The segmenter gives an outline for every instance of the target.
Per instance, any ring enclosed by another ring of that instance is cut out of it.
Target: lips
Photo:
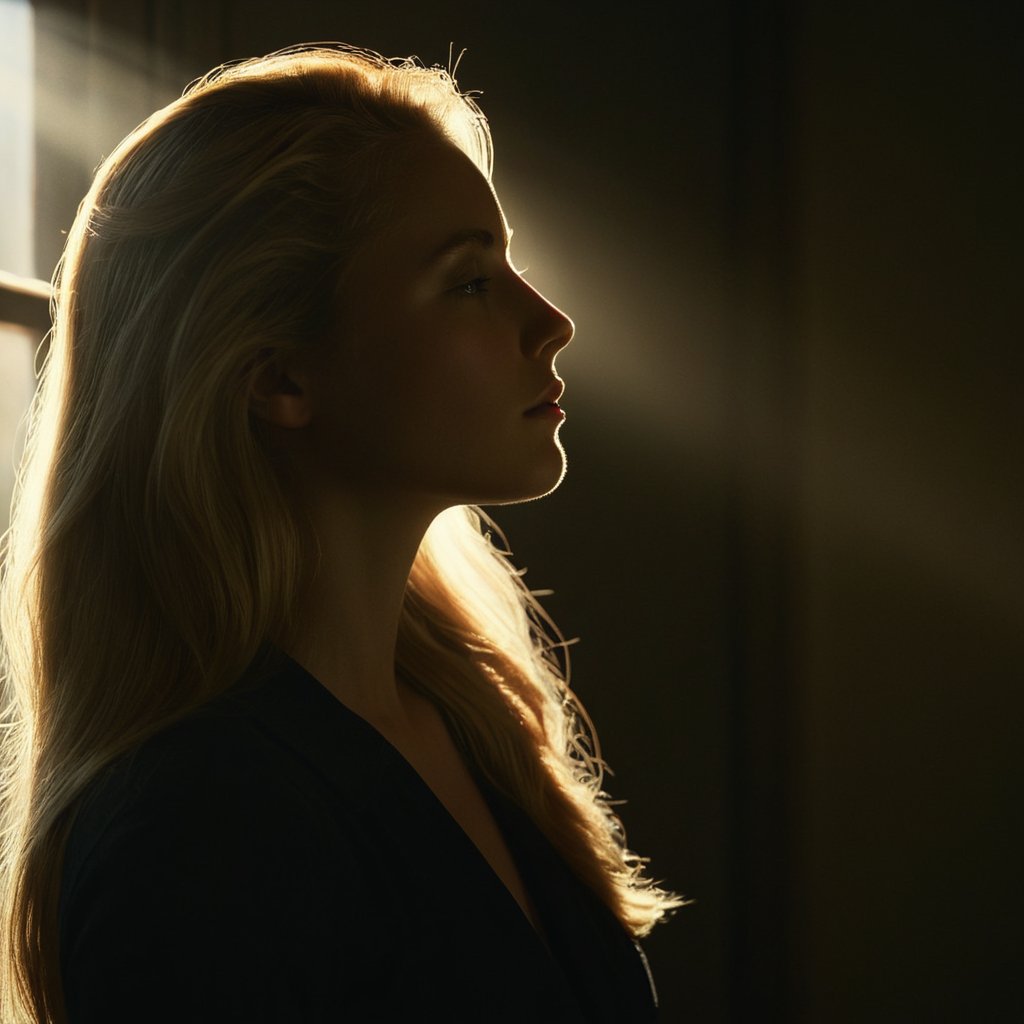
[[[556,378],[539,397],[538,401],[524,412],[526,416],[549,408],[558,406],[558,401],[561,397],[564,391],[565,386],[563,381]]]

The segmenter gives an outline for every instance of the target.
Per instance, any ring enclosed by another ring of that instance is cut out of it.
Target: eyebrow
[[[456,232],[431,253],[426,262],[429,265],[454,255],[465,249],[478,246],[488,250],[495,245],[495,236],[488,230],[477,227]],[[513,231],[509,228],[506,244],[511,241]]]

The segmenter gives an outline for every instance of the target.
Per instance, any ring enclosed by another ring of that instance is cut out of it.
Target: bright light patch
[[[33,47],[31,7],[27,0],[0,0],[0,269],[28,277],[35,276],[32,261],[32,187],[33,165],[32,106]]]
[[[33,158],[32,106],[33,47],[32,10],[28,0],[0,0],[0,269],[27,277],[33,276],[32,201]],[[25,414],[33,392],[33,353],[37,339],[31,332],[0,324],[0,533],[6,530],[16,466],[21,454]]]

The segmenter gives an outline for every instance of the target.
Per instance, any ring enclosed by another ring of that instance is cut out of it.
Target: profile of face
[[[410,499],[438,508],[459,504],[508,503],[538,497],[556,488],[565,471],[565,456],[557,435],[564,416],[555,403],[562,389],[554,368],[556,354],[572,339],[573,323],[525,281],[509,260],[507,223],[490,183],[471,160],[457,148],[439,139],[417,142],[390,191],[387,222],[355,259],[343,279],[339,327],[322,360],[306,369],[301,385],[308,401],[308,416],[303,425],[307,458],[325,485]]]

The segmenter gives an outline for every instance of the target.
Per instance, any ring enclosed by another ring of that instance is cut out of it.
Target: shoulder
[[[342,859],[349,851],[344,834],[344,807],[331,806],[314,773],[251,719],[234,713],[210,713],[193,717],[162,732],[111,765],[96,778],[80,799],[65,853],[62,904],[73,904],[78,891],[108,874],[122,890],[159,879],[165,890],[187,886],[194,894],[213,888],[224,900],[282,856],[300,872],[324,858],[325,849]]]
[[[337,825],[345,818],[345,801],[339,798],[339,780],[357,770],[364,753],[334,721],[325,724],[326,712],[335,712],[344,724],[343,709],[313,682],[283,664],[257,675],[251,671],[236,686],[154,735],[101,771],[79,799],[68,850],[70,864],[88,861],[95,851],[130,831],[137,841],[174,830],[182,837],[197,832],[229,842],[235,833],[257,828],[282,839],[289,826],[299,826],[292,841]],[[335,779],[328,780],[314,752],[327,748]]]
[[[348,820],[345,808],[308,764],[241,705],[221,702],[158,734],[102,773],[82,798],[66,849],[60,901],[61,962],[68,997],[83,1021],[92,1020],[90,1006],[103,1006],[113,988],[123,992],[129,976],[139,995],[177,984],[180,989],[169,1003],[181,1019],[206,1020],[194,1007],[211,1004],[254,977],[286,977],[301,985],[313,1001],[324,984],[343,984],[344,978],[317,962],[317,950],[330,950],[357,971],[373,971],[376,924],[386,927],[365,883],[373,858]],[[285,995],[269,985],[263,992],[269,1004]],[[263,1020],[254,1006],[252,1020]]]
[[[171,726],[108,766],[90,785],[79,801],[67,854],[69,862],[89,859],[97,849],[130,831],[139,841],[146,832],[161,833],[176,829],[180,839],[197,830],[226,839],[233,829],[306,817],[315,825],[316,786],[305,766],[247,715],[223,709],[209,710]]]

